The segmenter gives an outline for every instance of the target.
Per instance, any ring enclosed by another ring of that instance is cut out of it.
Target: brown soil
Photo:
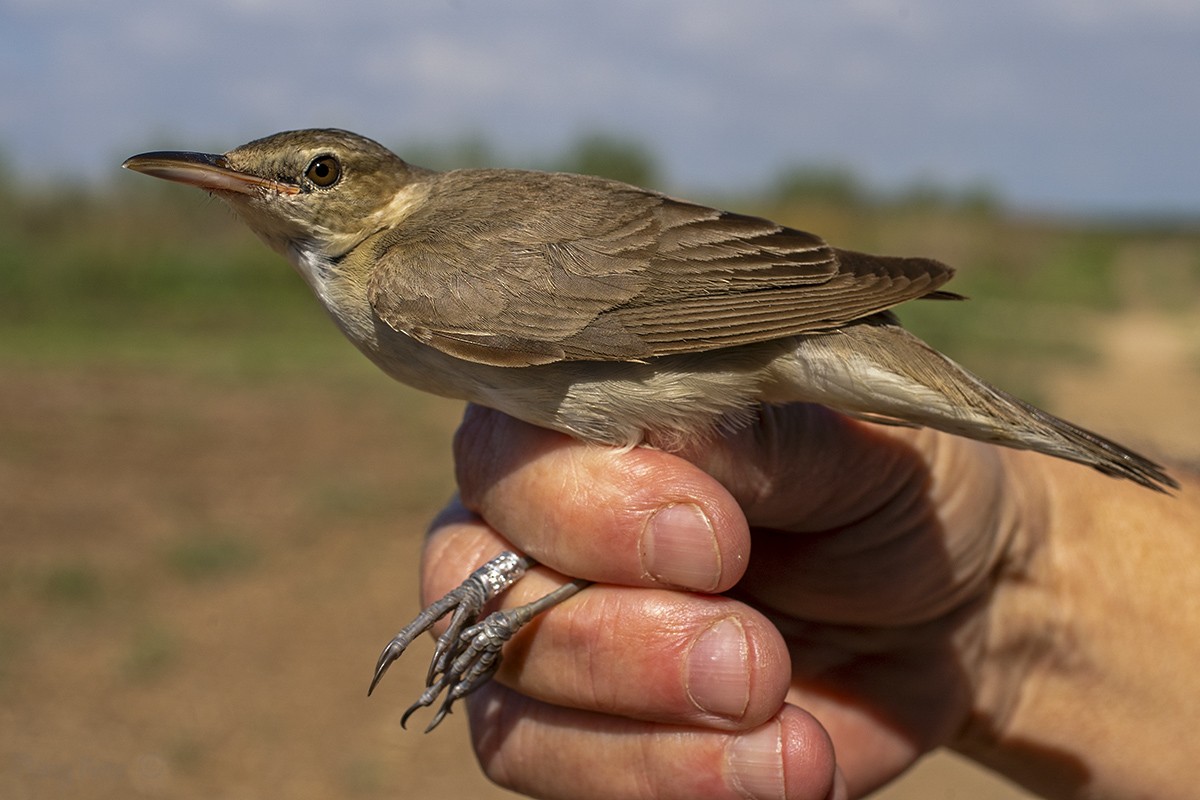
[[[421,682],[428,645],[396,665],[375,697],[364,691],[378,650],[416,608],[415,561],[424,524],[452,489],[447,449],[459,410],[372,377],[334,386],[289,378],[257,382],[111,366],[67,369],[8,364],[0,372],[0,797],[20,798],[491,797],[506,795],[478,776],[460,717],[428,736],[398,728],[398,717]],[[1099,329],[1106,356],[1099,364],[1064,369],[1048,382],[1053,408],[1086,425],[1175,453],[1200,454],[1200,344],[1192,324],[1132,316]],[[885,797],[1020,797],[982,774],[937,756],[887,793]]]

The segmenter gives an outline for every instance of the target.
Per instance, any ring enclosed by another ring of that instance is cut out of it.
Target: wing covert
[[[640,360],[673,353],[692,352],[830,329],[931,292],[948,280],[953,271],[936,261],[878,257],[830,248],[820,237],[758,218],[723,212],[599,178],[499,170],[472,170],[445,174],[427,203],[397,228],[380,234],[373,244],[376,264],[368,284],[368,297],[376,314],[391,327],[457,357],[496,365],[519,366],[565,360]]]

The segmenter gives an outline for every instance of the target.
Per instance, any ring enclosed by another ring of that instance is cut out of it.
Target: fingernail
[[[642,550],[644,570],[658,580],[672,585],[704,591],[715,591],[720,579],[720,556],[713,527],[699,506],[692,503],[675,503],[659,509],[650,519],[643,534]]]
[[[739,620],[733,617],[726,617],[709,627],[694,642],[688,654],[686,664],[685,687],[691,700],[701,711],[734,720],[740,720],[748,707],[749,694],[748,644],[744,628]]]
[[[775,721],[764,726],[756,731],[734,738],[727,750],[727,758],[731,788],[747,798],[784,798],[785,788],[783,767],[781,727],[779,722]]]

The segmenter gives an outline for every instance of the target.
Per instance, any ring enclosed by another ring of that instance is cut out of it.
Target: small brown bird
[[[940,288],[954,271],[935,260],[876,256],[830,247],[820,237],[755,217],[725,212],[610,180],[573,174],[483,169],[437,172],[410,165],[372,140],[341,130],[302,130],[271,135],[220,155],[179,152],[145,153],[126,160],[126,168],[205,189],[226,201],[259,237],[293,264],[344,333],[364,354],[395,379],[436,394],[475,402],[584,440],[620,446],[646,444],[671,450],[751,420],[760,403],[814,402],[871,421],[929,426],[949,433],[1069,459],[1156,490],[1177,485],[1159,466],[1122,446],[1030,406],[977,378],[903,329],[888,309],[911,298],[958,299]],[[507,553],[484,566],[457,590],[425,611],[384,649],[372,684],[416,636],[449,610],[460,609],[450,633],[441,637],[425,693],[409,712],[448,692],[433,728],[455,701],[492,675],[501,645],[523,621],[586,585],[577,581],[529,608],[497,614],[470,628],[485,602],[512,584],[532,561]]]

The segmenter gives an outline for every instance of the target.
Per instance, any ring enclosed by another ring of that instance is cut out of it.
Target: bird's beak
[[[256,194],[261,188],[284,194],[298,194],[300,190],[297,186],[245,173],[232,168],[223,155],[173,151],[156,151],[136,155],[126,160],[121,166],[138,172],[212,191],[235,192],[245,194]]]

